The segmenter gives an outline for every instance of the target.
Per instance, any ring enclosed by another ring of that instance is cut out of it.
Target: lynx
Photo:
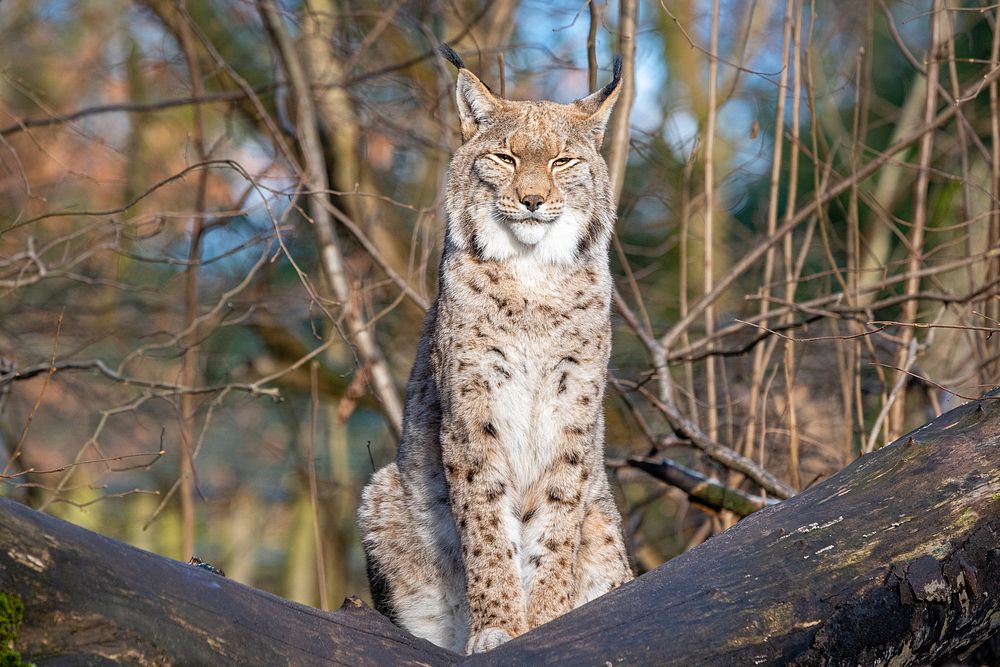
[[[567,106],[547,101],[512,101],[495,96],[448,46],[440,51],[458,68],[457,99],[463,142],[450,163],[447,187],[447,228],[436,302],[427,314],[417,358],[408,383],[402,440],[396,462],[379,470],[364,491],[358,517],[375,607],[415,635],[464,653],[485,652],[632,579],[618,513],[603,465],[604,396],[609,355],[611,280],[607,255],[616,214],[606,165],[599,152],[606,124],[621,87],[621,64],[617,59],[610,85]]]

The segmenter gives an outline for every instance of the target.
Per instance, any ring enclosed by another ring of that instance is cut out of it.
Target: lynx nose
[[[540,205],[544,202],[544,198],[539,195],[533,194],[525,196],[521,199],[521,203],[527,207],[529,211],[533,212],[537,210]]]

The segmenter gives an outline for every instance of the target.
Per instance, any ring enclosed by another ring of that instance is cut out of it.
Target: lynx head
[[[463,143],[451,160],[447,190],[448,240],[450,245],[476,253],[480,258],[500,260],[530,257],[543,262],[569,264],[584,256],[606,252],[615,217],[614,203],[606,165],[599,151],[609,117],[621,87],[621,59],[616,59],[613,81],[596,93],[567,105],[546,101],[516,101],[499,98],[470,71],[450,47],[442,46],[441,53],[459,69],[456,93]]]

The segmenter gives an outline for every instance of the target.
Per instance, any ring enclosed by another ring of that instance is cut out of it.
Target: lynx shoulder
[[[364,491],[358,517],[375,606],[411,633],[456,651],[485,651],[596,597],[632,578],[621,532],[621,522],[603,466],[604,394],[611,341],[610,314],[611,281],[607,253],[616,214],[606,165],[599,152],[606,124],[622,83],[617,61],[613,81],[600,91],[571,104],[506,100],[494,95],[447,46],[441,52],[458,67],[457,101],[463,141],[450,163],[447,186],[447,230],[437,298],[427,316],[418,355],[408,384],[402,441],[396,462],[378,471]]]

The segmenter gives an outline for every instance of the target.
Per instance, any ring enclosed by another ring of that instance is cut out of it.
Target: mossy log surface
[[[349,602],[338,612],[326,613],[286,601],[203,570],[152,555],[0,498],[0,589],[24,602],[24,619],[15,648],[36,664],[327,664],[538,665],[542,664],[809,665],[919,665],[961,654],[1000,632],[1000,402],[991,397],[959,407],[789,500],[754,513],[729,530],[612,593],[485,654],[464,658],[411,637],[362,604]]]

